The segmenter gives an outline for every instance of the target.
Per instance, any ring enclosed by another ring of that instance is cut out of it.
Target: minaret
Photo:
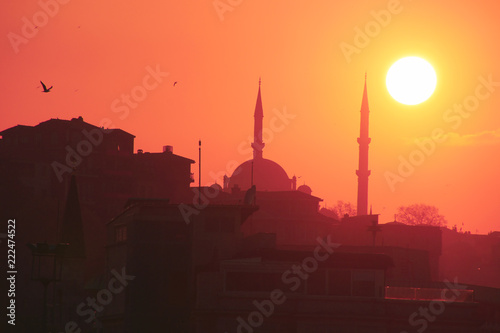
[[[86,260],[84,233],[83,223],[80,206],[75,171],[71,176],[62,223],[61,242],[69,244],[66,250],[62,261],[61,274],[61,281],[57,284],[53,286],[55,295],[53,312],[58,314],[60,323],[72,321],[75,317],[66,309],[76,309],[81,301],[86,295],[85,284],[86,274],[90,273],[85,269],[96,264],[89,264]]]
[[[254,160],[263,158],[262,151],[265,145],[262,140],[263,122],[263,110],[261,96],[261,90],[260,88],[261,84],[261,80],[259,77],[259,87],[254,116],[254,141],[251,145],[253,149],[253,156]]]
[[[66,257],[75,258],[85,258],[85,247],[83,225],[79,200],[75,174],[73,173],[71,176],[70,182],[62,224],[62,235],[61,239],[63,243],[70,243],[65,253]]]
[[[363,215],[367,215],[368,201],[368,179],[371,172],[368,168],[368,151],[371,140],[369,137],[369,109],[367,93],[366,78],[366,72],[365,75],[365,82],[362,103],[360,113],[360,136],[357,140],[359,147],[359,166],[356,174],[358,177],[357,216]]]

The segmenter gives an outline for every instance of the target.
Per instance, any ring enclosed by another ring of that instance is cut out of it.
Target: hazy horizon
[[[251,158],[250,143],[253,139],[253,117],[260,77],[264,114],[263,157],[279,163],[290,177],[298,176],[297,186],[306,184],[330,207],[340,200],[356,203],[360,110],[366,71],[370,113],[369,186],[368,202],[382,224],[393,220],[398,206],[422,203],[436,206],[448,221],[448,225],[483,234],[500,228],[496,210],[500,197],[499,158],[494,150],[500,147],[500,81],[499,48],[496,44],[500,23],[497,18],[500,4],[494,1],[475,3],[408,1],[360,1],[355,4],[324,1],[312,4],[287,2],[235,1],[224,10],[213,7],[218,1],[157,3],[78,1],[23,1],[0,4],[1,54],[0,68],[5,75],[0,83],[1,131],[19,124],[32,126],[52,118],[69,119],[81,116],[88,123],[99,125],[104,121],[136,136],[134,149],[160,153],[164,145],[172,145],[176,154],[198,161],[198,139],[203,143],[202,178],[204,186],[215,182],[213,175],[231,174],[235,166]],[[385,80],[388,69],[397,60],[410,54],[426,59],[437,72],[437,89],[428,101],[412,106],[397,103],[387,92]],[[448,135],[447,141],[429,143],[429,137],[442,132]],[[405,181],[388,182],[388,172],[401,177]],[[40,80],[53,90],[43,94]],[[198,184],[198,167],[196,163],[191,169]]]

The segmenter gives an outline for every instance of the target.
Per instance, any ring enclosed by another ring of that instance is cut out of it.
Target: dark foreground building
[[[245,203],[230,205],[183,205],[171,204],[164,200],[130,200],[124,212],[107,224],[107,264],[109,272],[124,270],[129,276],[128,284],[105,308],[100,318],[105,332],[245,332],[333,332],[414,332],[419,330],[429,332],[490,332],[492,327],[500,323],[500,297],[498,290],[462,285],[457,281],[415,286],[387,286],[386,273],[394,264],[388,254],[353,252],[332,241],[329,235],[317,238],[316,245],[278,250],[274,234],[257,234],[244,238],[240,228],[259,207]]]
[[[190,186],[193,180],[190,168],[193,160],[174,154],[172,146],[165,146],[162,153],[134,152],[134,136],[120,129],[105,129],[85,122],[81,116],[70,120],[51,119],[34,126],[18,125],[0,132],[0,216],[3,220],[17,218],[23,222],[18,224],[17,240],[21,243],[43,241],[54,243],[59,242],[63,212],[72,173],[76,169],[79,202],[83,219],[83,229],[87,243],[93,245],[86,247],[87,261],[95,272],[101,271],[104,265],[105,223],[121,212],[126,201],[131,197],[155,197],[168,198],[173,202],[181,202],[191,195]]]
[[[166,145],[161,153],[150,153],[139,150],[134,154],[134,136],[120,129],[107,129],[89,124],[80,117],[69,120],[51,119],[34,126],[18,125],[0,132],[0,217],[2,221],[15,220],[16,266],[18,273],[16,279],[17,287],[16,330],[29,332],[40,331],[43,309],[47,312],[47,325],[50,330],[63,327],[66,322],[83,318],[76,312],[77,306],[89,296],[100,290],[105,266],[106,222],[121,212],[126,201],[131,197],[156,197],[169,198],[171,202],[180,202],[191,195],[190,185],[193,180],[190,168],[193,160],[174,154],[172,147]],[[26,244],[71,242],[75,246],[74,239],[85,240],[80,243],[78,257],[66,258],[62,282],[48,285],[47,301],[43,302],[42,297],[44,289],[41,282],[32,280],[32,254]],[[0,233],[0,250],[7,254],[7,224]],[[8,290],[6,280],[0,283],[1,290]],[[87,325],[83,332],[97,329]],[[8,298],[4,297],[1,304],[7,306]],[[68,229],[67,222],[73,222]]]

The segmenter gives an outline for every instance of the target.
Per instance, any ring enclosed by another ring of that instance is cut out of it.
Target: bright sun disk
[[[387,74],[386,81],[386,85],[390,95],[397,101],[403,104],[410,105],[415,105],[426,101],[433,93],[436,87],[437,81],[436,73],[430,63],[423,59],[418,57],[405,57],[395,62],[390,68]]]

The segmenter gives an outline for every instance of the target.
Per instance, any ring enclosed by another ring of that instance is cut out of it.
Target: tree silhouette
[[[327,208],[325,207],[320,210],[320,213],[326,216],[332,217],[338,220],[339,220],[344,217],[345,214],[348,214],[350,216],[356,216],[357,214],[356,206],[349,202],[345,202],[341,200],[338,200],[336,204],[332,207]]]
[[[444,216],[439,214],[439,209],[434,206],[423,204],[413,204],[408,206],[402,206],[398,207],[395,217],[398,222],[404,223],[410,225],[442,226],[446,226],[447,222]]]

